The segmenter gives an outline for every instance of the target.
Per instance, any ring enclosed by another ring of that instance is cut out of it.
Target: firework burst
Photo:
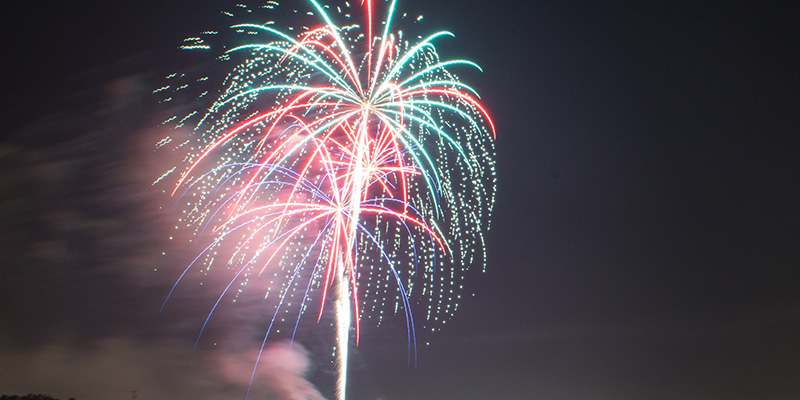
[[[156,146],[185,153],[184,162],[158,179],[175,183],[172,192],[182,212],[181,219],[205,247],[181,276],[202,265],[206,269],[218,265],[232,271],[232,276],[208,316],[227,295],[237,296],[247,284],[254,284],[276,299],[267,337],[278,320],[292,320],[295,329],[301,316],[312,311],[319,320],[331,298],[337,315],[337,357],[341,370],[336,396],[344,398],[344,379],[352,314],[358,342],[360,321],[366,317],[381,322],[386,315],[404,314],[408,329],[409,357],[416,353],[416,328],[435,330],[455,312],[464,293],[464,273],[471,268],[485,269],[484,233],[488,230],[494,195],[494,126],[475,91],[449,71],[454,68],[479,68],[469,60],[440,60],[434,44],[451,34],[445,31],[409,40],[403,31],[392,31],[393,20],[411,22],[407,15],[396,16],[395,0],[377,5],[370,0],[353,9],[308,0],[308,11],[291,10],[311,23],[278,28],[276,23],[234,24],[231,29],[249,40],[223,53],[219,58],[234,65],[218,91],[198,89],[211,80],[205,77],[190,80],[185,74],[169,75],[166,85],[156,91],[166,103],[184,92],[197,97],[198,108],[164,122],[174,128],[193,126],[192,134],[185,142],[166,137]],[[183,49],[205,51],[218,33],[210,31],[184,41]],[[270,1],[261,7],[279,15],[280,4]],[[385,20],[373,22],[375,8],[385,9]],[[239,4],[236,11],[249,13],[254,10]]]

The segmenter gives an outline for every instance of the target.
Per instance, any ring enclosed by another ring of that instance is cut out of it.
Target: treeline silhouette
[[[48,395],[38,394],[28,394],[23,396],[15,395],[0,395],[0,400],[59,400],[61,399],[54,398]],[[67,400],[76,400],[71,397]]]

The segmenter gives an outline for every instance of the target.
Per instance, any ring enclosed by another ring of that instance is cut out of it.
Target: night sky
[[[569,1],[493,2],[400,0],[402,11],[425,15],[426,26],[456,33],[437,47],[446,58],[468,58],[480,64],[485,73],[463,75],[481,95],[497,126],[498,195],[488,243],[488,270],[467,282],[476,295],[463,301],[455,318],[420,345],[418,367],[408,367],[404,322],[365,330],[351,360],[351,398],[405,400],[566,399],[800,399],[800,62],[800,3]],[[161,208],[167,200],[149,185],[170,162],[156,158],[152,151],[164,111],[150,94],[168,73],[188,66],[176,48],[182,39],[220,23],[219,12],[236,2],[92,2],[3,5],[3,64],[0,124],[0,394],[41,393],[82,400],[137,399],[244,398],[252,361],[245,345],[264,331],[262,321],[252,321],[248,307],[226,307],[215,330],[193,347],[214,293],[187,290],[160,313],[161,302],[195,250],[167,238],[175,216]],[[298,340],[307,350],[275,344],[256,393],[280,392],[281,368],[309,369],[307,378],[326,398],[332,398],[333,382],[326,339],[311,323]],[[221,327],[227,322],[243,322],[241,330]]]

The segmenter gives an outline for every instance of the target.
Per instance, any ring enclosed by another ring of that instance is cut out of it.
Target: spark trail
[[[185,154],[183,164],[161,176],[156,182],[171,181],[183,222],[205,247],[175,283],[175,287],[191,269],[207,269],[219,265],[230,270],[232,276],[208,315],[206,323],[226,295],[237,297],[248,283],[257,281],[276,302],[264,341],[285,322],[294,334],[302,314],[313,311],[319,322],[331,297],[336,315],[337,399],[345,399],[347,350],[353,322],[358,343],[361,318],[375,319],[378,325],[387,314],[403,314],[408,329],[409,359],[416,356],[417,323],[411,307],[423,309],[423,329],[437,330],[454,313],[464,292],[464,274],[471,269],[486,269],[484,235],[488,229],[495,191],[494,126],[474,89],[459,80],[450,69],[480,67],[467,60],[441,60],[434,45],[453,35],[446,31],[410,40],[402,30],[393,31],[393,24],[416,24],[405,13],[397,16],[396,1],[363,1],[360,7],[334,6],[308,0],[306,11],[291,10],[291,19],[300,25],[279,27],[275,22],[232,24],[231,29],[249,41],[223,52],[218,58],[234,65],[219,88],[202,89],[213,79],[191,79],[184,74],[169,75],[166,85],[155,91],[165,103],[188,93],[199,106],[163,123],[173,128],[194,127],[188,140],[162,139],[156,146]],[[182,49],[207,52],[219,32],[209,31],[185,40]],[[255,11],[284,15],[278,2],[269,1]],[[240,3],[228,16],[250,15],[254,10]],[[382,21],[375,20],[378,8],[386,12]]]

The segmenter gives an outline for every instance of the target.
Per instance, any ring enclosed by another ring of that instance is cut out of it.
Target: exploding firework
[[[217,57],[232,66],[218,89],[201,90],[213,79],[173,74],[157,92],[165,103],[181,94],[191,93],[197,108],[164,121],[174,129],[192,126],[191,137],[181,142],[168,135],[156,146],[185,154],[184,161],[156,181],[173,181],[172,193],[182,213],[181,219],[204,247],[178,280],[194,268],[224,267],[232,274],[205,322],[226,296],[237,297],[245,287],[255,285],[275,301],[266,337],[283,321],[296,328],[302,315],[312,312],[319,319],[332,301],[337,317],[337,358],[340,369],[337,396],[343,400],[349,330],[352,318],[357,342],[362,318],[374,319],[379,324],[388,315],[403,314],[408,328],[409,357],[416,353],[416,329],[435,330],[452,316],[465,292],[464,277],[468,269],[485,269],[484,233],[488,230],[495,189],[493,126],[475,91],[450,72],[453,68],[479,68],[467,60],[441,60],[434,43],[453,34],[442,32],[410,39],[402,30],[392,31],[393,23],[412,25],[422,19],[396,15],[395,0],[377,5],[365,0],[360,7],[332,6],[309,0],[306,11],[283,12],[278,2],[268,1],[261,8],[299,24],[280,27],[277,22],[235,24],[230,28],[239,35],[238,45]],[[220,35],[215,30],[185,40],[182,49],[206,52]],[[261,11],[239,4],[230,17]],[[385,10],[385,19],[374,21],[376,8]]]

